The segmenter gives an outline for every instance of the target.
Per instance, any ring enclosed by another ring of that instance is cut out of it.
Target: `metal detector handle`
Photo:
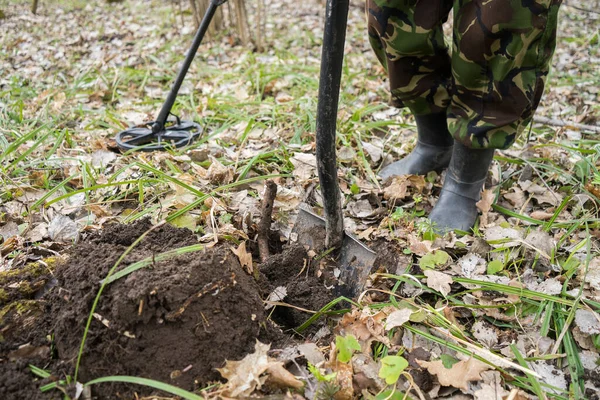
[[[186,75],[198,49],[202,41],[218,7],[226,2],[228,0],[211,0],[199,27],[196,33],[191,46],[178,73],[175,81],[162,107],[156,120],[152,126],[152,131],[155,135],[163,131],[168,117],[170,113]]]
[[[316,122],[316,152],[317,166],[324,207],[326,226],[326,246],[340,248],[344,237],[342,202],[337,175],[336,150],[336,125],[339,95],[343,61],[345,39],[349,6],[349,0],[327,0],[325,25],[323,41]]]

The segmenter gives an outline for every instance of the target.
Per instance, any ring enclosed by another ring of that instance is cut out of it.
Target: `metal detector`
[[[227,2],[227,0],[211,0],[193,40],[192,45],[188,52],[171,89],[160,111],[156,120],[138,125],[119,132],[116,136],[116,142],[119,148],[124,151],[134,150],[145,151],[151,151],[164,150],[168,148],[178,148],[191,144],[202,133],[203,129],[198,123],[191,121],[181,121],[179,117],[171,113],[171,111],[186,75],[210,24],[218,7]],[[171,114],[175,119],[168,119]]]

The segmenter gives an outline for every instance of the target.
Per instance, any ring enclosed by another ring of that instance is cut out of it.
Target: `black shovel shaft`
[[[327,0],[325,25],[322,52],[316,124],[316,154],[318,173],[324,204],[326,227],[326,246],[340,248],[343,241],[344,233],[341,198],[337,174],[336,151],[336,125],[339,95],[343,61],[346,30],[349,5],[349,0]]]
[[[164,130],[164,126],[170,113],[186,75],[200,45],[202,41],[218,7],[227,0],[211,0],[193,40],[192,45],[188,52],[180,69],[173,85],[163,105],[155,122],[152,127],[152,130],[155,134]]]

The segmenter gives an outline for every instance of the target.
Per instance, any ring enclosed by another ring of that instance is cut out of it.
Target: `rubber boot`
[[[385,180],[387,178],[391,176],[412,174],[417,175],[424,175],[431,171],[438,172],[447,167],[450,161],[454,141],[448,130],[446,112],[419,116],[415,116],[417,128],[418,138],[417,143],[413,151],[404,158],[389,165],[384,168],[379,172],[379,176]]]
[[[434,230],[440,233],[444,233],[450,230],[456,230],[469,231],[473,226],[478,214],[476,204],[479,200],[494,153],[494,149],[471,149],[459,142],[455,142],[450,163],[439,199],[428,218],[434,223]]]

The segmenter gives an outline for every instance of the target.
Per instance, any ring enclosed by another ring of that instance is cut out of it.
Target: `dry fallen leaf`
[[[488,225],[488,214],[494,201],[495,195],[494,191],[490,189],[485,189],[481,194],[481,198],[476,204],[477,208],[481,211],[482,214],[480,220],[480,224],[483,228]]]
[[[3,239],[5,241],[12,237],[20,235],[19,234],[19,228],[18,226],[15,222],[11,221],[0,227],[0,235]]]
[[[439,360],[430,362],[419,360],[417,362],[420,366],[427,369],[429,373],[437,376],[439,383],[443,386],[452,386],[466,392],[469,388],[469,382],[482,380],[481,373],[492,368],[492,367],[474,358],[469,358],[471,359],[460,361],[450,368],[446,368],[443,364],[442,360]]]
[[[543,382],[549,385],[548,392],[557,394],[560,393],[560,389],[566,390],[568,386],[567,380],[565,374],[563,370],[559,369],[553,365],[547,363],[546,361],[538,360],[530,364],[532,370],[541,376]],[[558,388],[558,390],[551,389],[552,387]]]
[[[415,254],[419,256],[423,256],[433,252],[432,243],[431,241],[424,240],[420,240],[415,234],[409,233],[406,237],[408,242],[410,251]]]
[[[493,226],[486,229],[485,234],[485,240],[493,247],[512,247],[520,245],[522,242],[524,232],[522,230],[515,228],[507,228],[499,226]]]
[[[444,273],[433,270],[425,270],[424,273],[427,278],[426,285],[432,289],[439,291],[442,295],[446,296],[451,290],[450,286],[453,281],[452,277]]]
[[[238,248],[230,247],[231,250],[238,258],[242,267],[250,274],[254,273],[253,272],[253,268],[252,257],[251,253],[246,250],[246,243],[245,241],[240,244]]]
[[[506,193],[502,196],[509,201],[515,208],[520,210],[526,202],[526,198],[525,194],[522,190],[515,186],[515,187],[512,188],[514,192]]]
[[[395,310],[387,317],[385,325],[385,330],[388,331],[396,327],[401,326],[405,323],[409,321],[411,315],[412,315],[413,311],[407,308],[402,308],[404,309]]]
[[[306,153],[295,153],[290,159],[290,161],[294,167],[293,175],[301,180],[306,180],[310,178],[316,174],[316,156],[312,154]]]
[[[282,300],[287,296],[287,288],[284,286],[279,286],[274,289],[269,295],[265,303],[265,309],[269,309],[273,307],[274,305],[270,303],[283,301]]]
[[[297,346],[298,351],[305,357],[307,361],[314,365],[318,365],[322,364],[325,360],[324,355],[315,343],[307,342]]]
[[[234,173],[233,169],[225,166],[215,158],[210,155],[211,163],[208,169],[207,177],[211,183],[219,185],[225,184],[229,183],[233,181]]]
[[[282,362],[275,361],[273,360],[267,370],[268,377],[267,382],[276,386],[284,388],[290,388],[299,389],[303,387],[303,383],[295,377],[295,376],[285,369]]]
[[[467,253],[456,262],[456,266],[458,269],[457,273],[464,277],[470,278],[484,274],[486,271],[486,262],[482,257],[475,253]]]
[[[386,336],[383,322],[387,315],[383,310],[374,313],[366,308],[362,310],[355,309],[350,313],[344,314],[338,325],[338,329],[341,335],[351,334],[354,335],[361,345],[362,352],[366,354],[371,354],[371,343],[375,340],[389,345],[390,341]]]
[[[354,398],[353,373],[352,363],[346,363],[338,362],[334,356],[332,356],[328,365],[328,366],[332,371],[336,373],[335,378],[335,384],[340,388],[333,396],[333,400],[351,400]],[[331,348],[331,354],[335,354],[335,345],[333,344]]]
[[[234,398],[249,396],[253,392],[261,387],[268,378],[270,382],[280,386],[298,388],[302,387],[302,383],[283,368],[283,364],[268,356],[267,353],[271,346],[257,341],[254,353],[246,355],[241,361],[233,361],[227,360],[226,365],[222,368],[217,368],[218,372],[228,381],[223,387],[223,393],[228,396]]]
[[[575,318],[575,323],[582,333],[589,334],[589,335],[596,334],[600,334],[600,314],[593,312],[594,311],[582,310],[581,309],[576,311]]]
[[[553,217],[553,215],[555,214],[540,210],[535,211],[531,212],[530,217],[536,219],[543,221],[546,221]]]
[[[489,348],[496,345],[498,342],[498,336],[496,330],[492,325],[483,320],[480,320],[474,323],[471,330],[474,336],[478,341],[484,345]]]
[[[504,389],[503,385],[503,381],[501,374],[497,371],[486,371],[481,373],[483,380],[481,384],[481,388],[473,393],[474,397],[474,400],[503,400],[508,396],[509,392]]]
[[[414,192],[421,193],[426,186],[425,177],[414,175],[403,175],[401,176],[394,176],[389,184],[383,190],[384,199],[392,201],[398,200],[402,200],[408,197],[412,194],[409,188],[414,188]]]
[[[554,240],[549,233],[542,230],[533,230],[528,234],[524,240],[525,243],[535,250],[541,255],[548,259],[550,259],[552,252],[556,245]]]
[[[77,241],[79,234],[79,230],[77,224],[70,218],[66,216],[62,215],[57,215],[50,223],[48,227],[48,234],[51,240],[58,242],[66,242]]]
[[[372,143],[366,142],[361,142],[363,148],[367,153],[370,157],[373,162],[375,163],[379,162],[383,155],[383,143],[378,139],[372,139]]]

